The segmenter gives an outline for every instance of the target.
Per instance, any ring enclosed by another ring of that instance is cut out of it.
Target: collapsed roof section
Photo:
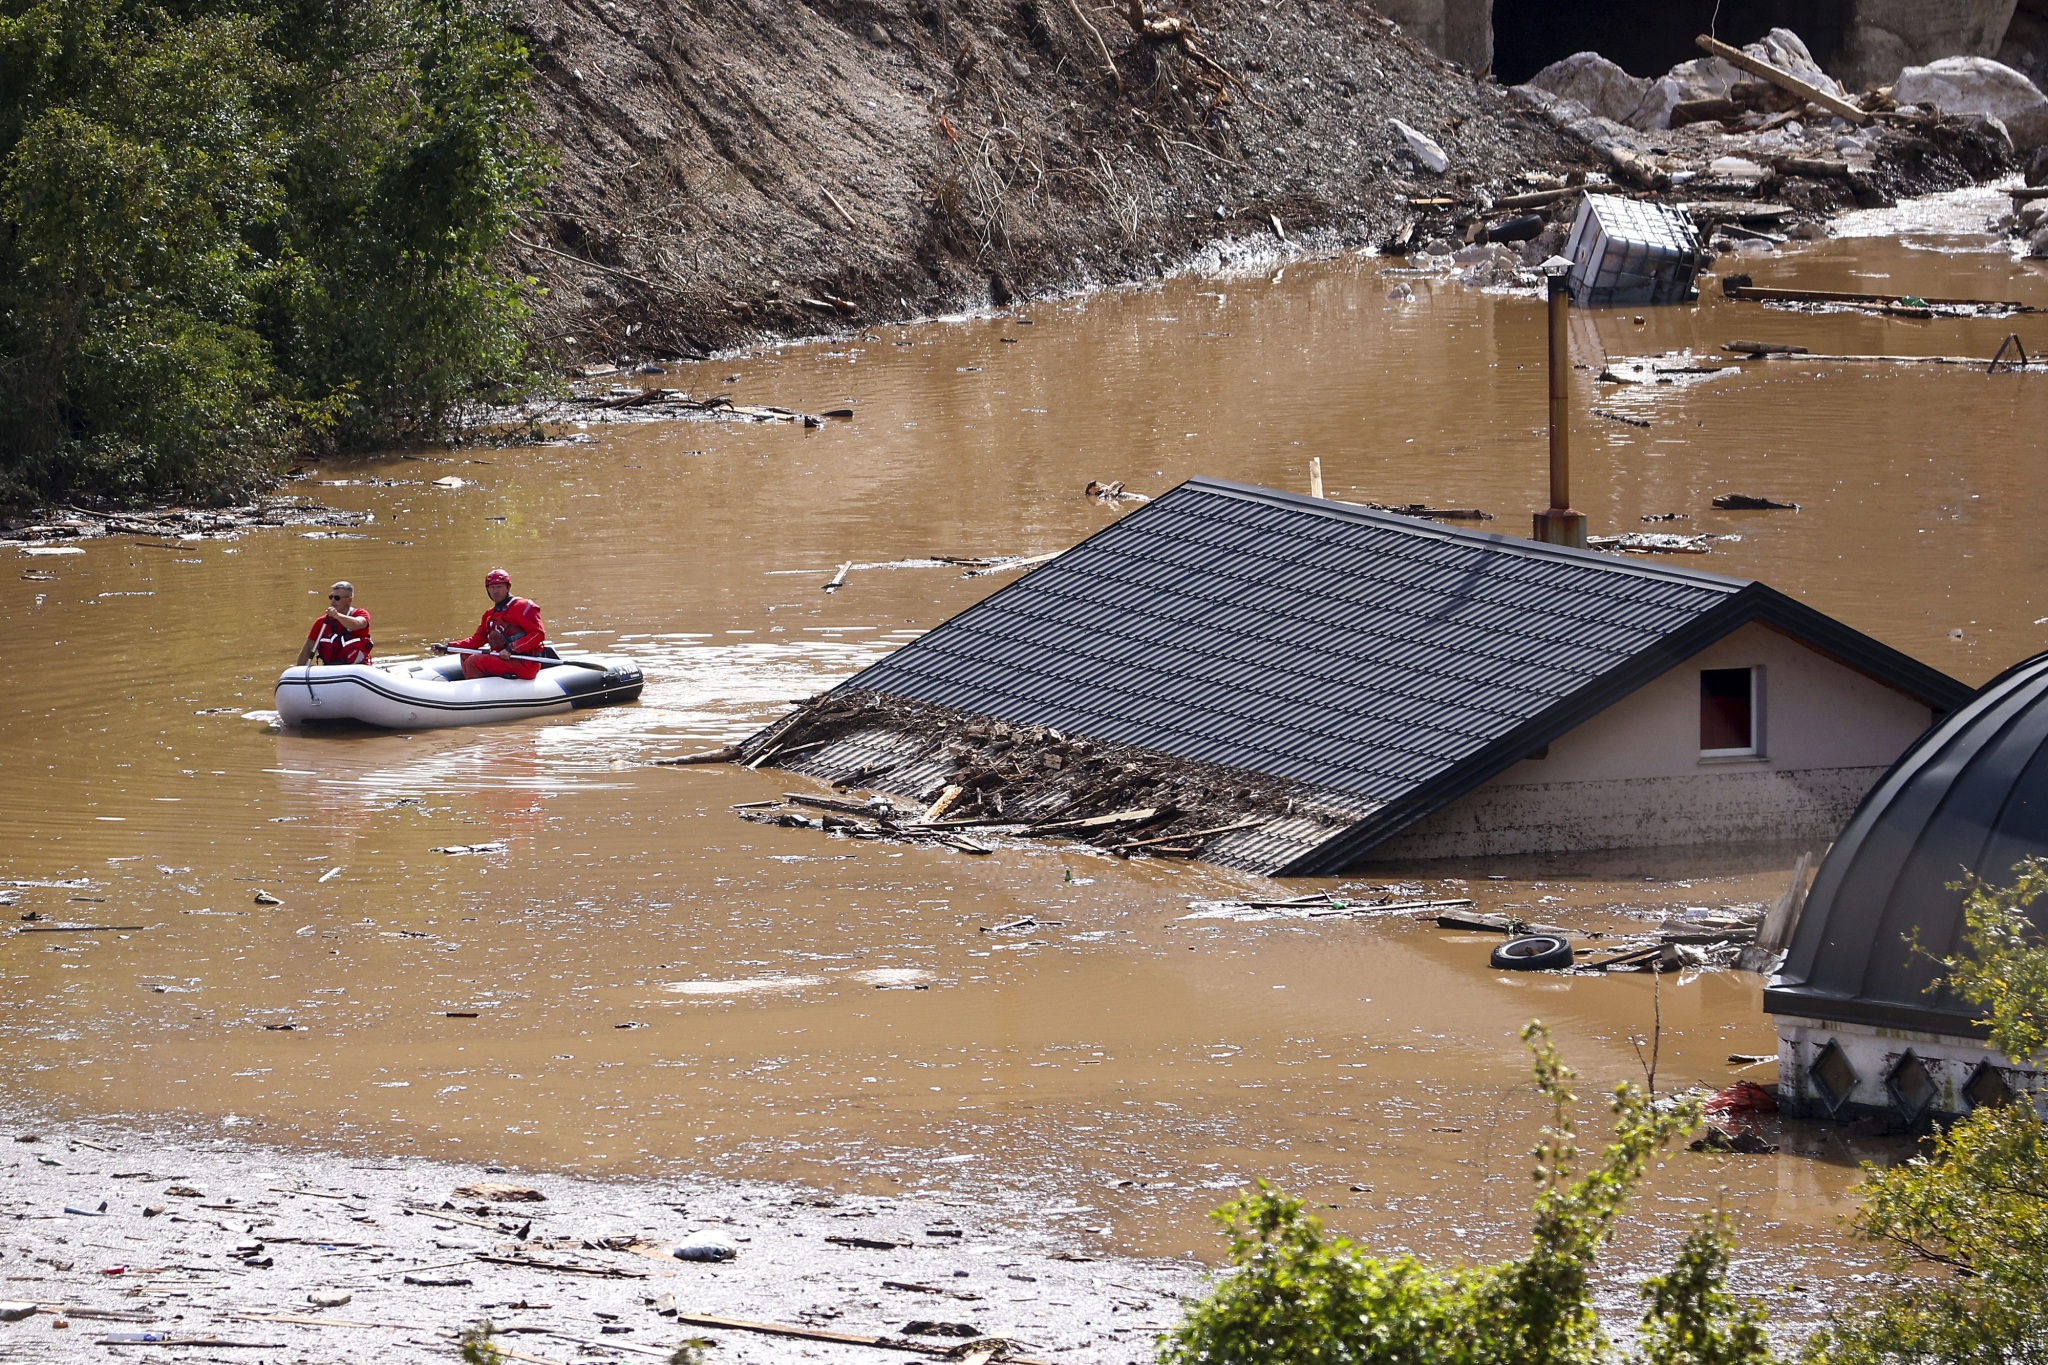
[[[1148,783],[1174,767],[1183,791],[1200,793],[1183,823],[1250,817],[1229,778],[1253,776],[1260,801],[1285,793],[1290,815],[1265,805],[1266,827],[1222,834],[1199,846],[1204,859],[1271,875],[1328,875],[1743,624],[1757,619],[1944,712],[1968,695],[1960,683],[1758,583],[1468,530],[1210,478],[1182,484],[833,689],[813,712],[798,712],[748,742],[748,757],[795,748],[785,766],[842,783],[920,796],[964,775],[993,791],[975,747],[998,731],[1101,747],[1095,766],[1140,767]],[[1078,814],[1087,799],[1072,779],[1010,808]],[[1103,802],[1132,796],[1096,773]]]

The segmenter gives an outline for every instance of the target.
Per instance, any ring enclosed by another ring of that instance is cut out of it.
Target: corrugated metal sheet
[[[1472,531],[1203,477],[1183,484],[850,679],[837,692],[866,691],[1298,782],[1361,813],[1356,828],[1262,871],[1331,871],[1748,620],[1764,619],[1945,710],[1968,691],[1952,680],[1753,582]]]

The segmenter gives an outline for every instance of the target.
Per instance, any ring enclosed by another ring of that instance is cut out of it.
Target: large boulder
[[[1905,67],[1952,55],[2005,56],[2000,43],[2012,44],[2014,28],[2023,28],[2013,0],[1856,0],[1842,44],[1830,61],[1837,75],[1854,87],[1889,84]]]
[[[1732,85],[1754,82],[1760,78],[1717,57],[1703,57],[1677,65],[1654,83],[1643,104],[1644,115],[1659,120],[1636,126],[1668,128],[1671,109],[1680,102],[1728,98]],[[1778,67],[1825,92],[1839,96],[1845,93],[1840,85],[1820,68],[1800,37],[1789,29],[1773,28],[1762,40],[1743,46],[1744,53]]]
[[[1621,66],[1593,51],[1583,51],[1549,65],[1532,76],[1527,84],[1557,97],[1577,102],[1594,116],[1641,128],[1657,125],[1637,122],[1652,83],[1648,79],[1631,76]]]
[[[2018,150],[2026,151],[2048,142],[2048,98],[2022,73],[1987,57],[1947,57],[1925,65],[1903,69],[1893,87],[1893,97],[1898,103],[1922,106],[1953,115],[1982,114],[2000,120]]]

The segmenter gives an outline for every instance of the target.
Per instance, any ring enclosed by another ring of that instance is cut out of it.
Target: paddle
[[[442,646],[447,653],[459,655],[485,655],[539,663],[545,666],[567,665],[603,672],[607,670],[605,665],[581,660],[520,655],[499,655],[492,651],[450,646]]]

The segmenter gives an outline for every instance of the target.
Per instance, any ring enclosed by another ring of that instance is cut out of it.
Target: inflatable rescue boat
[[[452,656],[385,665],[299,665],[284,670],[275,689],[276,708],[285,724],[348,721],[395,729],[437,728],[503,721],[635,701],[640,697],[644,681],[638,663],[624,656],[595,655],[548,662],[531,681],[504,677],[463,679],[461,658]]]

